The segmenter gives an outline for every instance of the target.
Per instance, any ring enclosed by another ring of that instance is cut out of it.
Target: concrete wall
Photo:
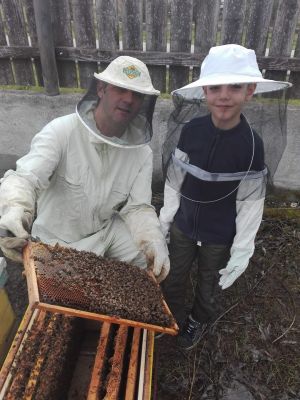
[[[0,177],[6,169],[13,167],[16,159],[23,155],[29,150],[32,137],[47,123],[56,117],[68,114],[74,112],[76,104],[82,96],[81,94],[62,94],[58,96],[52,97],[45,96],[44,94],[21,91],[0,91],[0,100],[1,104],[0,111]],[[300,190],[300,107],[289,106],[288,115],[288,134],[287,147],[276,172],[274,180],[275,186],[286,189]],[[167,129],[167,123],[170,113],[173,109],[171,100],[158,99],[154,115],[153,124],[154,134],[151,145],[154,153],[154,168],[153,181],[155,187],[160,187],[162,183],[161,164],[161,153],[162,145]]]

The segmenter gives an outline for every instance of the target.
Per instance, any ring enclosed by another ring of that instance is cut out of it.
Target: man
[[[0,239],[0,246],[4,254],[9,258],[21,261],[21,256],[19,252],[28,239],[31,225],[33,220],[31,235],[49,244],[59,243],[80,250],[92,251],[96,254],[129,262],[142,268],[148,267],[154,272],[159,282],[165,278],[169,270],[168,250],[154,209],[151,205],[152,153],[148,144],[152,135],[151,122],[156,99],[159,94],[153,87],[146,65],[133,57],[121,56],[112,61],[102,73],[94,74],[94,79],[88,92],[76,107],[76,113],[57,118],[44,127],[33,139],[29,153],[17,161],[16,171],[8,170],[1,181],[0,192],[0,228],[10,231],[15,237]]]

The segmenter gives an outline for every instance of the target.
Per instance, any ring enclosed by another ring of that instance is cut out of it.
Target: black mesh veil
[[[163,145],[162,158],[163,174],[167,184],[178,192],[184,197],[194,202],[209,203],[225,199],[233,195],[241,200],[258,196],[259,198],[263,197],[267,182],[272,185],[273,178],[286,146],[287,138],[287,100],[285,90],[273,92],[271,96],[259,94],[255,96],[243,106],[243,114],[245,142],[250,156],[249,161],[245,162],[242,170],[231,173],[200,168],[190,160],[186,158],[186,154],[177,148],[181,135],[184,126],[195,119],[209,115],[205,99],[187,99],[173,92],[173,99],[174,109],[169,118],[167,135]],[[261,138],[264,149],[264,168],[253,170],[253,160],[256,152],[257,140],[254,140],[257,135]],[[189,179],[189,188],[204,182],[202,193],[191,190],[185,191],[186,176]],[[209,191],[212,184],[217,190]],[[203,193],[205,191],[211,195]]]
[[[158,95],[153,95],[143,94],[143,101],[140,109],[138,113],[128,126],[124,134],[120,137],[111,136],[109,137],[103,134],[97,129],[93,116],[93,112],[99,103],[100,100],[97,94],[97,85],[100,79],[92,78],[87,92],[78,104],[76,108],[76,111],[83,124],[96,136],[100,138],[105,142],[114,146],[127,148],[143,146],[151,141],[152,135],[152,119],[156,101]],[[104,86],[108,84],[104,82]]]

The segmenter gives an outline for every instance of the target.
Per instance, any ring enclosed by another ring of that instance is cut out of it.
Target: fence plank
[[[124,55],[128,55],[139,58],[146,64],[160,66],[168,65],[179,66],[187,66],[192,67],[200,65],[204,59],[204,55],[192,53],[178,52],[174,52],[170,53],[153,51],[149,52],[142,52],[133,50],[119,51],[102,51],[99,49],[84,49],[69,47],[56,47],[58,61],[59,60],[73,60],[108,63],[118,56]],[[257,56],[260,69],[276,70],[281,71],[291,70],[296,72],[300,71],[300,57],[273,57]],[[35,57],[39,56],[39,48],[23,47],[16,47],[0,46],[0,59],[5,59],[14,56],[20,58]]]
[[[219,15],[220,11],[220,0],[200,0],[196,2],[195,15],[195,43],[194,52],[206,55],[209,51],[212,46],[216,45]],[[197,68],[193,68],[193,81],[199,77],[200,68],[196,67]]]
[[[34,0],[34,12],[36,21],[37,33],[39,45],[41,62],[43,70],[43,79],[44,83],[45,91],[47,95],[55,95],[59,94],[58,74],[55,57],[54,44],[51,20],[51,11],[50,0]]]
[[[292,45],[299,13],[300,5],[300,0],[290,0],[287,2],[284,0],[279,0],[275,23],[274,25],[269,54],[271,56],[285,56],[289,57],[291,53]],[[286,72],[272,71],[273,72],[267,71],[265,75],[268,79],[281,80],[285,80],[286,76]]]
[[[242,44],[243,31],[244,27],[246,8],[246,0],[242,0],[238,1],[234,0],[224,0],[223,15],[222,27],[221,36],[221,43],[224,44],[234,43],[238,44]]]
[[[91,48],[96,48],[96,42],[94,25],[93,16],[93,0],[73,0],[72,3],[73,24],[76,44],[76,47]],[[88,84],[90,80],[93,75],[93,73],[97,71],[97,63],[85,62],[79,62],[78,65],[79,69],[80,87],[87,88]]]
[[[98,61],[108,63],[118,56],[123,55],[128,55],[139,58],[146,64],[164,66],[164,65],[183,66],[198,66],[203,61],[204,56],[200,54],[181,52],[170,52],[166,53],[153,51],[149,52],[143,52],[132,50],[119,51],[115,52],[107,51],[101,51],[98,49],[85,49],[60,47],[56,49],[57,51],[57,58],[61,60],[74,60],[76,59],[84,61]],[[300,58],[278,57],[271,57],[258,57],[258,62],[261,69],[280,70],[285,70],[290,69],[294,71],[300,71]],[[0,48],[0,58],[6,58],[10,53],[7,49],[12,49],[10,48]],[[14,48],[14,53],[19,54],[22,58],[23,48]],[[34,53],[37,54],[37,48]]]
[[[220,8],[220,0],[199,0],[197,3],[195,19],[195,53],[202,53],[207,54],[209,50],[212,46],[216,45],[216,36],[218,27],[217,25],[219,16]]]
[[[187,83],[193,69],[193,79],[198,78],[198,67],[211,46],[217,43],[242,43],[256,51],[260,68],[266,70],[266,77],[274,79],[285,79],[286,71],[290,70],[290,80],[294,82],[293,95],[299,93],[300,65],[300,35],[295,35],[300,13],[300,0],[253,0],[249,3],[245,0],[162,0],[49,0],[51,4],[51,13],[55,37],[56,58],[61,86],[77,87],[77,71],[82,87],[86,86],[88,76],[94,71],[97,64],[102,67],[119,55],[126,54],[139,58],[147,64],[155,86],[162,91],[175,89]],[[33,12],[33,0],[0,0],[1,5],[0,22],[0,84],[42,84],[39,46]],[[119,49],[119,31],[118,4],[120,8],[123,49]],[[170,52],[167,51],[168,19],[170,10]],[[169,66],[169,87],[166,90],[165,73]],[[294,40],[297,39],[295,57],[290,56]],[[145,37],[143,42],[143,4],[144,6]],[[270,43],[269,56],[264,57],[268,41]],[[191,53],[192,31],[194,39],[194,53]],[[222,27],[220,19],[223,4]],[[77,48],[73,42],[73,31]],[[33,74],[33,64],[37,75]],[[221,32],[217,31],[221,25]]]
[[[171,6],[171,16],[170,39],[170,52],[177,51],[190,53],[191,49],[192,18],[193,4],[193,0],[187,0],[184,2],[180,0],[171,0],[170,4]],[[170,77],[169,87],[171,91],[188,83],[189,79],[189,68],[170,66]]]
[[[150,2],[146,2],[145,5],[146,29],[146,51],[167,51],[167,2],[159,0],[153,0]],[[166,66],[148,66],[154,87],[162,92],[166,92]]]
[[[38,40],[37,36],[35,19],[34,14],[33,0],[22,0],[26,17],[27,23],[28,21],[27,28],[30,39],[30,42],[32,47],[38,47]],[[44,85],[43,81],[42,70],[41,64],[40,57],[36,57],[33,61],[34,62],[36,77],[36,82],[39,86],[43,86]]]
[[[14,80],[12,68],[11,63],[9,57],[0,60],[0,84],[3,85],[14,84]],[[7,43],[4,28],[4,24],[2,20],[1,13],[0,15],[0,46],[7,46]]]
[[[245,46],[248,48],[254,49],[257,55],[264,55],[266,51],[267,42],[269,29],[270,24],[272,15],[272,11],[274,0],[253,0],[249,3],[248,18],[246,31]]]
[[[20,0],[2,0],[2,8],[5,20],[6,20],[6,28],[9,41],[9,45],[28,46],[28,42],[26,29],[24,17],[22,7]],[[15,59],[13,62],[13,67],[15,78],[15,84],[20,85],[34,85],[35,83],[34,75],[32,65],[31,59],[26,60],[26,59],[21,60]]]
[[[290,94],[289,92],[290,97],[295,98],[300,98],[300,76],[299,72],[291,71],[289,81],[293,83],[293,87],[290,90]],[[298,36],[296,44],[294,56],[300,58],[300,35],[298,32]]]
[[[99,49],[106,51],[111,51],[115,52],[119,47],[119,33],[118,10],[118,0],[110,0],[109,2],[106,0],[96,0],[96,11],[97,27],[99,39]],[[100,70],[103,70],[107,66],[108,62],[100,62]]]
[[[131,49],[138,50],[143,50],[143,39],[142,34],[143,30],[143,26],[142,1],[138,0],[123,0],[122,9],[122,34],[123,50]]]
[[[73,40],[71,28],[71,20],[69,4],[68,0],[51,0],[52,6],[53,25],[54,41],[55,47],[62,46],[68,46],[73,47]],[[57,60],[57,66],[59,81],[61,87],[77,87],[78,85],[76,71],[76,64],[72,61],[63,61]]]

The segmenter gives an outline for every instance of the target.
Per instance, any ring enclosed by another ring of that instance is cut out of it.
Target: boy
[[[169,165],[164,193],[164,204],[160,214],[160,223],[166,237],[170,231],[170,241],[169,248],[171,267],[169,275],[163,284],[163,291],[167,302],[181,329],[178,338],[178,345],[187,350],[191,349],[198,343],[207,324],[217,317],[216,295],[218,284],[223,289],[228,288],[245,270],[254,251],[254,240],[262,218],[265,193],[265,179],[267,172],[264,162],[264,152],[262,139],[252,129],[242,111],[245,104],[252,98],[253,94],[281,89],[290,85],[286,82],[279,82],[264,79],[259,70],[254,51],[235,44],[212,47],[202,64],[200,78],[196,81],[171,93],[178,102],[183,101],[195,103],[205,97],[210,114],[203,117],[193,119],[184,126],[178,143]],[[192,264],[196,258],[198,262],[197,281],[192,309],[186,320],[184,303],[187,281]]]

